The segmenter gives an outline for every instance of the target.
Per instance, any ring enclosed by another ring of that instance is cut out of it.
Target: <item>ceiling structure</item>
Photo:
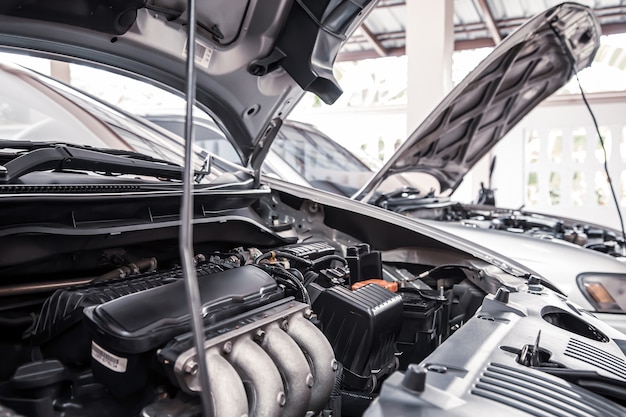
[[[453,0],[454,10],[454,50],[463,50],[494,46],[529,18],[563,1],[545,0]],[[339,61],[351,61],[401,55],[405,55],[406,2],[411,0],[381,0],[362,25],[352,36],[344,46],[337,59]],[[604,34],[626,33],[626,0],[588,0],[579,2],[592,8],[597,16]]]

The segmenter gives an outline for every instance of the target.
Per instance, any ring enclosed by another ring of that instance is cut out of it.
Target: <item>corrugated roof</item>
[[[493,46],[529,18],[546,9],[563,2],[556,0],[454,0],[454,32],[455,50],[471,49],[489,46]],[[342,61],[401,55],[405,54],[406,0],[381,0],[364,23],[347,42],[338,58]],[[593,9],[601,25],[603,34],[626,33],[626,0],[580,0],[579,3],[587,5]]]

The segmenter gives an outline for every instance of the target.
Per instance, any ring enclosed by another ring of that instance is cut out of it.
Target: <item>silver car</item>
[[[185,416],[474,415],[486,412],[502,416],[557,415],[624,416],[625,336],[572,302],[546,277],[492,250],[397,213],[318,190],[297,186],[262,174],[263,159],[288,113],[307,89],[331,104],[341,93],[331,69],[340,46],[376,4],[368,1],[199,2],[196,10],[176,1],[73,1],[68,4],[38,0],[0,5],[0,44],[5,49],[100,65],[187,94],[189,111],[194,101],[224,127],[242,162],[239,167],[193,150],[190,143],[171,142],[173,156],[138,152],[121,145],[94,146],[63,140],[30,140],[28,136],[0,141],[1,278],[0,404],[5,415],[52,416]],[[587,7],[569,3],[548,9],[506,39],[497,49],[507,64],[524,63],[537,69],[521,79],[567,64],[570,56],[586,66],[598,47],[598,24]],[[82,122],[107,136],[107,126],[89,117]],[[491,84],[505,93],[514,78]],[[193,139],[192,114],[188,115],[186,137]]]

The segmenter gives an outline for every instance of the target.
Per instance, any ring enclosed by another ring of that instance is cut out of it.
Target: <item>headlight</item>
[[[597,312],[614,313],[626,313],[626,275],[620,274],[585,273],[578,276],[577,281],[579,288],[587,299],[595,308]]]

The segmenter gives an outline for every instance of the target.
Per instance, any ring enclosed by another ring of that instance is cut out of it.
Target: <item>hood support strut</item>
[[[201,302],[197,274],[193,259],[193,170],[192,161],[194,134],[193,107],[195,102],[196,80],[195,55],[196,39],[196,0],[188,0],[189,23],[188,28],[188,48],[186,68],[186,109],[185,132],[185,154],[183,184],[183,192],[181,206],[181,220],[179,240],[179,246],[188,306],[189,306],[194,344],[197,351],[198,367],[200,386],[200,395],[203,407],[203,415],[207,417],[213,416],[212,409],[210,380],[209,382],[207,358],[204,354],[204,332],[201,311]]]

